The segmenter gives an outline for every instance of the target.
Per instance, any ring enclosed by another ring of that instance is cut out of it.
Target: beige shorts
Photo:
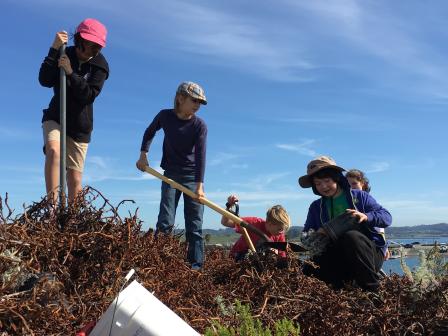
[[[67,169],[72,169],[83,173],[84,164],[87,152],[88,147],[88,143],[83,143],[74,141],[70,136],[66,136],[66,165]],[[60,142],[60,126],[57,122],[50,120],[42,123],[44,142],[46,145],[48,141],[55,141]]]

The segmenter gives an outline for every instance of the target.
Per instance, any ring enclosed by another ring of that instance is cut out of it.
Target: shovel
[[[264,246],[269,248],[278,249],[276,250],[286,251],[288,247],[294,252],[305,252],[309,250],[306,247],[299,243],[285,242],[278,242],[266,241],[268,242],[264,242]]]
[[[229,219],[233,222],[240,225],[243,236],[251,251],[256,253],[256,250],[248,234],[246,229],[253,230],[254,228],[250,225],[237,216],[230,212],[220,207],[216,204],[210,201],[205,198],[201,198],[200,203],[201,203],[214,210]],[[160,179],[174,188],[182,192],[193,199],[197,199],[197,195],[193,192],[187,188],[173,180],[161,174],[153,168],[146,166],[144,170],[148,173]]]

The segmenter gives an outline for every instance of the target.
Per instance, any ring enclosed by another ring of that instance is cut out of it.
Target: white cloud
[[[362,19],[363,13],[362,8],[358,4],[356,0],[329,0],[323,1],[319,0],[311,1],[293,1],[288,2],[294,6],[299,6],[310,10],[321,15],[334,20],[339,24],[343,24],[352,27],[356,27],[358,22]]]
[[[265,193],[270,188],[272,192],[272,186],[275,181],[275,189],[276,191],[279,187],[278,183],[284,178],[289,176],[291,174],[288,172],[280,172],[278,173],[266,174],[262,174],[252,177],[248,178],[245,182],[235,182],[231,184],[234,189],[241,190],[253,190],[258,193]]]
[[[371,163],[369,168],[366,169],[366,173],[376,173],[386,171],[390,168],[390,164],[387,162],[373,162],[375,163]]]
[[[43,176],[43,167],[37,166],[11,165],[0,165],[0,171],[4,171],[18,173],[26,173],[27,175],[32,174],[42,174]]]
[[[96,166],[95,168],[106,169],[108,168],[107,159],[103,157],[97,156],[89,156],[86,158],[87,164],[88,164]]]
[[[292,44],[289,40],[278,38],[292,33],[287,25],[272,22],[276,29],[271,28],[271,22],[247,12],[243,15],[235,10],[234,6],[213,7],[219,5],[209,2],[172,0],[158,3],[136,1],[128,1],[124,5],[122,1],[94,2],[82,0],[77,2],[77,7],[97,11],[108,17],[109,26],[114,24],[115,43],[120,43],[125,49],[138,48],[139,52],[154,53],[154,45],[161,40],[170,42],[164,44],[165,52],[184,53],[190,57],[195,55],[198,62],[212,63],[250,73],[276,81],[312,81],[315,77],[309,72],[314,66],[309,58],[305,57],[301,44]],[[68,7],[73,11],[71,4],[52,0],[44,0],[39,3],[40,11],[46,6],[51,9]],[[143,50],[144,45],[152,46]]]
[[[429,23],[417,10],[405,16],[388,1],[379,2],[348,0],[281,0],[274,5],[266,4],[257,4],[259,10],[248,11],[252,6],[235,2],[240,6],[201,1],[186,1],[174,0],[158,3],[156,7],[152,2],[111,0],[107,2],[94,2],[82,0],[77,2],[79,15],[87,10],[101,13],[114,28],[114,44],[121,44],[124,49],[137,48],[141,52],[153,54],[154,47],[164,40],[160,55],[182,52],[193,61],[212,63],[250,73],[276,81],[314,81],[320,78],[320,70],[324,68],[349,70],[363,74],[370,80],[395,89],[416,92],[444,99],[448,98],[445,88],[448,84],[446,59],[443,53],[429,44],[425,34],[425,24]],[[41,0],[37,9],[47,13],[46,8],[60,8],[51,12],[57,13],[68,7],[70,3],[52,0]],[[325,40],[325,45],[339,45],[345,56],[339,59],[326,49],[322,50],[313,37]],[[358,63],[359,54],[370,56],[379,63],[372,64]],[[147,45],[152,47],[144,50],[141,45]],[[440,16],[433,18],[442,21]],[[387,71],[384,65],[390,65]]]
[[[213,166],[220,165],[229,161],[231,161],[240,157],[240,155],[230,153],[225,153],[221,152],[221,153],[215,153],[212,159],[211,158],[208,164],[211,166]]]
[[[305,140],[305,141],[299,144],[277,144],[276,147],[284,150],[296,152],[302,155],[308,156],[311,157],[315,157],[318,155],[316,151],[308,147],[316,143],[316,140]]]
[[[171,2],[172,8],[170,12],[174,17],[177,26],[183,29],[171,32],[179,41],[182,49],[191,53],[206,55],[208,60],[225,65],[235,66],[274,80],[287,81],[309,81],[314,79],[307,71],[315,68],[313,64],[302,56],[301,47],[282,42],[278,39],[274,39],[268,22],[260,22],[257,17],[243,16],[239,13],[232,12],[229,8],[212,8],[209,3],[202,5],[196,2],[187,3],[183,2]],[[283,26],[279,29],[288,29]]]
[[[32,138],[37,138],[35,135],[36,133],[26,129],[9,126],[8,127],[3,125],[4,126],[0,126],[0,139],[3,138],[2,141],[6,140],[23,141],[25,140],[28,141]]]
[[[97,156],[93,156],[91,157],[87,156],[87,161],[86,165],[83,179],[86,184],[90,184],[95,182],[104,181],[138,181],[155,179],[157,178],[145,172],[140,172],[135,168],[132,173],[124,172],[117,168],[115,163],[115,159],[105,157]],[[154,169],[163,174],[163,170],[158,166]]]
[[[405,16],[395,9],[392,3],[386,1],[382,2],[372,2],[355,0],[315,1],[293,1],[287,0],[291,7],[296,9],[297,13],[307,10],[313,17],[323,35],[331,37],[334,43],[340,43],[348,46],[347,53],[366,53],[387,67],[388,71],[383,67],[382,71],[377,71],[381,65],[359,67],[355,62],[348,67],[368,76],[372,80],[379,82],[384,86],[389,87],[395,86],[395,90],[435,96],[442,99],[447,99],[448,95],[445,89],[448,84],[446,57],[430,44],[427,37],[431,38],[430,33],[432,29],[425,29],[425,25],[429,23],[420,13],[417,6]]]
[[[249,165],[247,164],[231,164],[229,167],[233,169],[248,169],[249,167]]]
[[[274,191],[264,190],[261,193],[260,190],[254,191],[241,191],[241,186],[233,191],[228,192],[216,191],[207,193],[206,196],[212,198],[212,199],[225,200],[229,195],[233,194],[238,196],[240,200],[244,200],[245,204],[252,207],[263,206],[270,204],[274,202],[278,203],[286,201],[293,201],[312,200],[316,198],[314,195],[307,193],[300,193],[299,190],[295,191]],[[238,188],[238,192],[236,191]]]
[[[421,200],[403,199],[401,200],[387,200],[383,202],[384,207],[388,209],[392,215],[393,219],[393,225],[404,226],[408,226],[425,224],[448,223],[448,206],[435,204],[431,201],[427,200]]]
[[[281,117],[271,120],[274,121],[286,123],[319,124],[328,125],[326,124],[335,125],[354,125],[359,127],[359,124],[366,123],[370,123],[372,119],[372,115],[376,114],[371,112],[367,115],[362,113],[362,112],[354,114],[355,113],[344,113],[339,111],[335,111],[330,114],[328,113],[321,113],[314,111],[300,111],[293,114],[299,114],[304,117],[293,117],[283,118]],[[378,116],[376,116],[375,121],[378,122]]]

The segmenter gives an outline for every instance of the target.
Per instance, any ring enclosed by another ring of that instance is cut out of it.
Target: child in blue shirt
[[[371,291],[377,290],[379,286],[379,272],[383,263],[385,251],[387,247],[384,236],[379,229],[391,226],[392,218],[389,212],[380,205],[376,201],[370,194],[364,191],[351,189],[346,177],[342,173],[344,169],[336,165],[334,160],[323,155],[311,161],[307,167],[307,174],[299,178],[299,185],[304,188],[312,188],[315,194],[322,197],[311,204],[303,231],[307,233],[311,230],[325,234],[327,226],[332,219],[344,214],[359,225],[348,225],[349,229],[341,234],[328,245],[324,252],[320,255],[313,257],[313,262],[320,267],[316,269],[306,264],[304,274],[312,275],[339,288],[343,286],[344,281],[355,281],[361,288]]]
[[[136,164],[138,169],[143,171],[148,164],[147,155],[150,145],[157,131],[164,129],[163,152],[161,163],[165,176],[181,184],[197,194],[197,199],[193,199],[184,194],[184,208],[186,239],[188,244],[187,259],[191,264],[192,269],[200,270],[203,264],[204,250],[202,232],[202,226],[204,207],[200,202],[201,198],[205,197],[203,185],[204,179],[206,151],[207,126],[203,120],[196,116],[201,104],[206,105],[207,101],[203,90],[198,84],[191,82],[183,82],[178,87],[174,101],[174,109],[166,109],[159,112],[145,131],[142,142],[140,156]],[[160,207],[157,224],[156,232],[169,233],[174,229],[176,209],[182,192],[177,190],[166,183],[162,182]]]

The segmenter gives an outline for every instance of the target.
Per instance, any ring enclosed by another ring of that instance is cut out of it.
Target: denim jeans
[[[204,246],[202,232],[202,228],[204,205],[183,194],[184,204],[184,212],[186,239],[188,246],[187,255],[187,259],[194,269],[202,268],[204,256]],[[161,199],[157,225],[157,232],[170,233],[174,229],[176,211],[180,197],[182,192],[170,186],[170,185],[162,181],[161,192]],[[194,172],[188,173],[182,173],[169,171],[165,171],[164,175],[194,192],[195,192],[197,184],[195,180]]]

